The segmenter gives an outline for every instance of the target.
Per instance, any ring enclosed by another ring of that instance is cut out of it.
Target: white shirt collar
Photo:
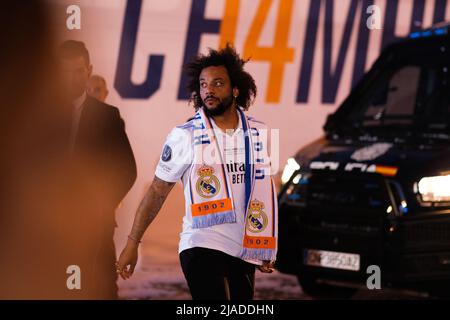
[[[84,93],[79,97],[73,101],[72,102],[73,105],[77,110],[81,108],[81,107],[85,101],[87,97],[87,96],[86,92],[82,92]]]

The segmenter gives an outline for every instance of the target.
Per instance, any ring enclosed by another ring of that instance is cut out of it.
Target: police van
[[[450,296],[450,28],[446,25],[412,33],[409,37],[388,46],[334,114],[329,116],[324,126],[325,135],[298,151],[296,155],[289,159],[282,176],[283,185],[279,194],[279,245],[276,267],[280,272],[297,275],[304,292],[314,296],[326,296],[331,293],[338,297],[350,297],[357,288],[366,288],[368,284],[391,290],[399,289],[422,293],[431,297]]]

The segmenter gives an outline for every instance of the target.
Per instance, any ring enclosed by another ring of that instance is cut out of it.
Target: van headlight
[[[427,202],[450,202],[450,174],[446,175],[429,177],[425,177],[421,178],[417,184],[417,192],[421,195],[422,201]]]
[[[287,161],[287,163],[284,168],[283,171],[281,178],[282,184],[284,184],[289,181],[290,178],[294,172],[300,169],[300,166],[294,158],[289,158]]]

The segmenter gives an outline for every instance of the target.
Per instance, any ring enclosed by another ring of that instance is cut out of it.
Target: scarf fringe
[[[226,223],[235,223],[236,221],[236,217],[233,211],[226,211],[228,212],[223,212],[196,217],[193,217],[193,221],[192,228],[196,229],[209,227],[215,225]]]
[[[276,256],[276,250],[274,249],[262,249],[248,248],[244,248],[242,253],[241,256],[242,259],[263,260],[268,260],[270,261],[275,260]]]

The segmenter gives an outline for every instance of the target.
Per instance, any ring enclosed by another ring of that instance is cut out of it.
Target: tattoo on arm
[[[167,182],[162,180],[155,176],[155,177],[150,187],[146,193],[139,206],[134,219],[132,230],[130,236],[136,239],[141,239],[144,233],[148,227],[157,215],[166,199],[169,193],[175,184],[176,183]]]

